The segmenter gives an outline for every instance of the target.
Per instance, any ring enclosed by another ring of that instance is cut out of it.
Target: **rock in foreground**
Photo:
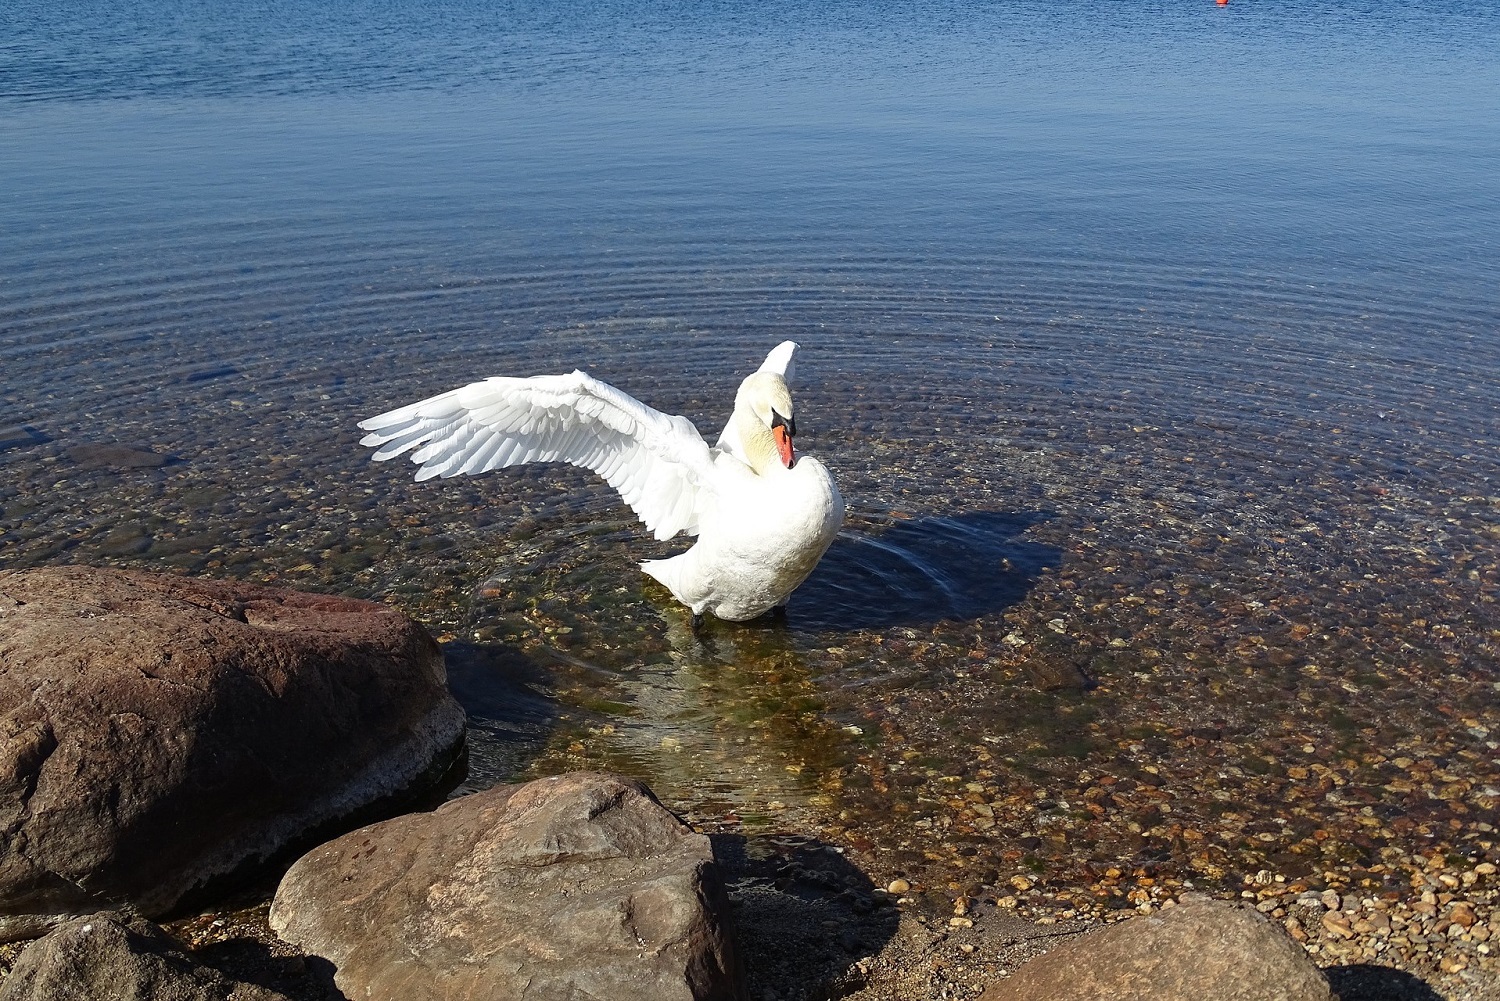
[[[138,918],[122,918],[110,913],[99,913],[67,922],[26,948],[0,987],[0,1001],[287,1001],[286,996],[271,989],[228,979],[217,971],[195,961],[158,926]]]
[[[196,890],[281,851],[321,826],[430,782],[449,767],[462,748],[463,713],[446,688],[440,652],[424,630],[401,613],[378,604],[263,587],[82,567],[0,572],[0,939],[33,936],[64,917],[127,905],[146,915],[164,914]]]
[[[743,998],[737,964],[724,927],[726,900],[707,838],[688,829],[637,782],[612,775],[573,773],[519,785],[500,786],[446,804],[433,813],[404,816],[354,832],[314,850],[295,864],[284,878],[271,908],[271,925],[285,940],[334,963],[337,986],[348,996],[383,1001],[489,998],[543,1001],[592,998],[610,1001],[700,1001]]]
[[[1097,1001],[1104,998],[1121,1001],[1336,1001],[1322,972],[1284,932],[1250,907],[1189,895],[1180,906],[1148,916],[1138,916],[1072,940],[1023,965],[1015,975],[987,989],[979,1001]]]

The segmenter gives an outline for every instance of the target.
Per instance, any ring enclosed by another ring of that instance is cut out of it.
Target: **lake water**
[[[410,611],[442,637],[474,726],[473,786],[570,767],[625,768],[706,829],[799,830],[851,848],[874,873],[990,888],[1022,870],[1040,881],[1022,909],[1113,907],[1122,894],[1098,873],[1115,859],[1150,865],[1162,880],[1234,890],[1259,868],[1330,885],[1396,886],[1430,859],[1494,854],[1500,792],[1500,566],[1500,12],[1480,4],[1149,2],[694,4],[357,2],[249,5],[10,1],[0,13],[0,568],[97,561],[380,597]],[[739,379],[783,337],[799,340],[798,443],[834,469],[851,508],[847,530],[778,626],[714,626],[704,644],[634,562],[675,549],[646,540],[606,488],[574,470],[531,469],[423,485],[357,446],[357,419],[482,376],[582,369],[716,431]]]

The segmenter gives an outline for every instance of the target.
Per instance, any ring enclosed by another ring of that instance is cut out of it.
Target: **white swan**
[[[583,372],[525,378],[493,377],[360,422],[367,434],[360,444],[379,448],[372,458],[385,461],[413,449],[419,480],[475,473],[530,462],[561,461],[596,471],[613,487],[659,540],[684,532],[699,537],[695,545],[677,557],[643,562],[640,566],[692,610],[695,626],[705,611],[730,621],[745,621],[782,606],[814,568],[841,526],[845,506],[829,470],[815,458],[796,456],[792,442],[796,426],[789,388],[797,343],[787,340],[771,351],[758,371],[744,379],[737,393],[734,410],[715,447],[710,448],[689,419],[657,411]]]

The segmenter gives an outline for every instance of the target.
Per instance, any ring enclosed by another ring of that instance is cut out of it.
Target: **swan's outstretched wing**
[[[360,422],[359,427],[369,432],[360,444],[378,447],[373,459],[386,460],[416,448],[411,458],[420,465],[417,480],[475,473],[530,462],[565,462],[600,473],[659,540],[683,531],[696,536],[701,508],[711,494],[712,460],[708,447],[692,423],[683,417],[663,414],[578,370],[569,375],[549,375],[524,379],[500,377],[490,378]]]

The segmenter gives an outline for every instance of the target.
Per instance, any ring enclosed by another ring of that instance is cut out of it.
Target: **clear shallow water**
[[[1496,582],[1500,286],[1500,16],[1485,8],[1231,4],[851,5],[847,7],[354,4],[227,11],[206,5],[10,5],[0,22],[0,566],[102,560],[382,596],[440,632],[476,725],[475,786],[513,774],[600,763],[637,772],[700,822],[805,828],[864,845],[884,865],[1005,872],[1019,865],[1068,887],[1090,859],[1147,856],[1211,882],[1268,864],[1291,873],[1393,865],[1416,852],[1487,852],[1496,811]],[[605,489],[566,469],[413,485],[406,469],[368,464],[355,420],[482,375],[586,368],[657,406],[716,429],[740,376],[784,336],[803,342],[798,399],[804,446],[835,468],[852,509],[848,531],[778,628],[720,629],[701,647],[633,564],[668,549],[642,539]],[[1142,802],[1089,819],[1058,805],[1114,774],[1164,776],[1176,813]],[[172,456],[160,469],[99,465],[76,447],[114,441]],[[1225,812],[1218,794],[1310,811],[1268,832]],[[1334,831],[1342,856],[1312,845],[1304,820]],[[1352,818],[1365,806],[1395,812],[1371,835]],[[1343,792],[1329,799],[1313,764],[1338,772]],[[1191,825],[1229,834],[1204,850]]]

